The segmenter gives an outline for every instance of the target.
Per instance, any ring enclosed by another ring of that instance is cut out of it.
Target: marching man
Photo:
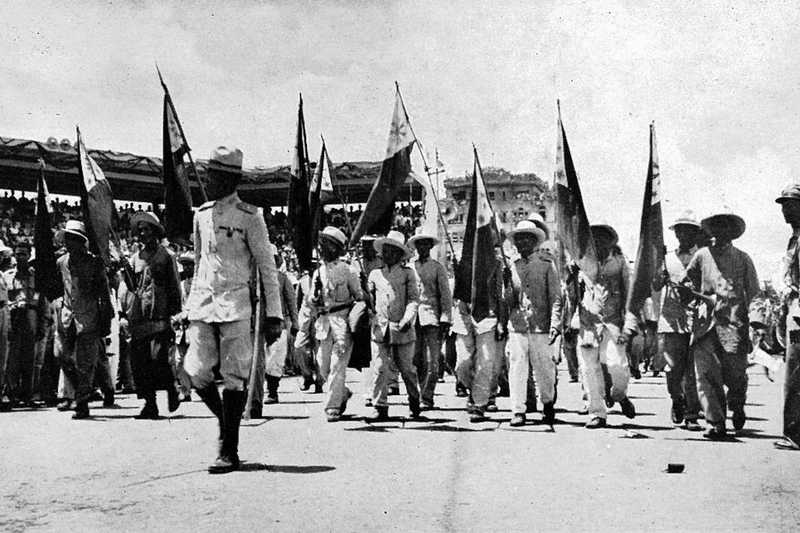
[[[445,267],[440,263],[430,257],[431,248],[440,242],[433,235],[417,234],[409,239],[409,246],[416,248],[418,258],[415,262],[414,268],[420,283],[420,302],[415,329],[416,335],[415,364],[419,374],[422,404],[425,409],[434,409],[434,394],[439,372],[438,368],[442,342],[447,335],[451,325],[452,297]]]
[[[526,403],[529,365],[532,369],[543,404],[543,422],[551,426],[555,419],[554,400],[556,369],[553,344],[559,334],[561,302],[559,277],[553,263],[534,253],[536,248],[545,238],[545,233],[533,222],[525,220],[518,223],[516,227],[509,235],[521,257],[515,261],[511,269],[512,290],[505,293],[509,310],[509,334],[507,345],[511,407],[513,415],[510,426],[521,426],[525,424]]]
[[[347,240],[343,232],[337,228],[328,225],[319,234],[319,249],[321,264],[311,277],[309,290],[305,293],[300,312],[299,333],[295,342],[295,349],[303,349],[308,342],[312,321],[314,326],[314,336],[317,342],[316,361],[321,378],[326,381],[327,395],[325,409],[329,423],[340,420],[352,393],[345,385],[347,369],[353,346],[352,332],[348,318],[355,302],[364,299],[357,274],[340,258],[344,253]]]
[[[419,304],[419,282],[413,269],[401,264],[412,255],[410,249],[406,247],[404,235],[398,231],[390,231],[387,236],[376,240],[374,244],[376,251],[380,250],[384,266],[370,274],[368,280],[369,297],[373,300],[374,316],[372,321],[373,387],[373,399],[374,411],[370,419],[377,421],[388,419],[388,406],[387,399],[390,374],[389,362],[394,361],[398,368],[406,386],[411,417],[416,418],[420,413],[420,396],[417,372],[413,364],[415,333],[414,325]]]
[[[221,146],[214,150],[208,163],[206,190],[210,200],[199,207],[194,218],[194,247],[197,267],[187,304],[190,324],[187,331],[189,345],[184,366],[200,396],[208,407],[218,418],[220,431],[220,445],[218,457],[208,468],[209,473],[226,473],[238,469],[240,461],[238,455],[239,428],[246,397],[245,390],[249,382],[253,347],[250,330],[252,310],[250,291],[251,261],[256,263],[266,297],[264,303],[267,318],[264,329],[265,340],[271,344],[281,335],[284,319],[276,269],[265,222],[255,207],[240,200],[236,192],[242,173],[242,151]],[[213,366],[219,364],[224,383],[222,399],[214,381]]]

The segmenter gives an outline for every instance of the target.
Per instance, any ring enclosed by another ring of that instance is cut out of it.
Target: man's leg
[[[605,380],[600,363],[600,350],[604,342],[609,342],[605,337],[600,343],[600,346],[578,346],[578,353],[582,371],[583,387],[588,399],[588,413],[592,419],[590,423],[595,419],[602,420],[601,425],[603,425],[607,416],[605,401]]]
[[[491,391],[491,387],[496,363],[495,359],[497,355],[497,342],[494,336],[494,330],[476,335],[475,340],[474,372],[471,390],[475,413],[481,416],[485,410],[488,403]]]
[[[732,412],[732,422],[735,430],[739,430],[743,428],[746,420],[744,408],[746,401],[748,383],[747,368],[748,362],[746,353],[724,353],[721,358],[723,382],[728,388],[726,400],[729,408]]]
[[[418,368],[419,373],[422,402],[427,406],[431,408],[434,404],[435,389],[439,376],[439,365],[441,354],[441,345],[439,328],[436,326],[427,326],[417,330],[422,334],[417,336],[416,345],[416,352],[422,351],[421,364]]]
[[[331,335],[333,341],[330,349],[329,360],[330,369],[326,385],[327,389],[326,413],[333,416],[333,421],[342,414],[350,395],[350,391],[346,388],[346,374],[353,347],[352,338],[349,332],[347,323],[338,317],[332,317]]]
[[[131,364],[135,381],[137,385],[137,397],[144,400],[145,403],[140,413],[134,417],[140,419],[158,419],[159,413],[156,401],[155,373],[155,364],[152,351],[151,338],[131,340],[130,345]]]
[[[94,389],[93,382],[96,364],[103,353],[105,348],[103,339],[99,338],[93,334],[82,334],[77,336],[75,343],[75,352],[77,383],[76,384],[76,406],[73,418],[80,419],[89,417],[89,412],[88,401]]]
[[[372,366],[371,370],[372,376],[372,403],[378,413],[385,416],[388,411],[388,402],[387,404],[389,372],[388,366],[391,358],[391,346],[386,343],[379,343],[372,340]]]
[[[706,335],[695,343],[693,347],[698,396],[708,425],[722,433],[725,431],[726,413],[725,397],[722,374],[722,365],[718,354],[720,350],[716,335],[712,332]]]
[[[506,351],[508,360],[508,376],[511,412],[515,419],[513,425],[521,425],[520,422],[524,424],[526,409],[526,402],[528,391],[528,372],[529,362],[528,339],[527,335],[523,333],[509,332]]]
[[[785,369],[784,395],[783,414],[783,435],[792,441],[796,446],[800,446],[800,342],[791,342],[787,342]]]
[[[543,405],[544,422],[552,425],[555,415],[554,407],[555,395],[556,366],[553,358],[553,347],[549,343],[549,335],[541,333],[529,334],[529,350],[533,371]]]
[[[683,422],[687,403],[684,393],[684,379],[687,371],[688,355],[688,335],[679,333],[659,333],[658,344],[658,351],[661,355],[665,363],[667,389],[672,402],[671,412],[672,422],[677,425]]]
[[[605,363],[611,378],[611,398],[616,401],[621,402],[627,400],[627,392],[630,376],[630,369],[624,345],[617,342],[619,331],[617,328],[607,327],[601,346],[601,351],[600,355],[601,361]]]
[[[198,394],[209,409],[218,418],[219,431],[218,442],[220,454],[225,429],[221,398],[216,383],[215,385],[213,368],[219,362],[219,335],[216,325],[198,321],[192,321],[187,328],[186,335],[189,344],[184,362],[184,368]]]
[[[577,331],[572,329],[566,329],[561,337],[560,341],[564,356],[567,361],[568,371],[571,382],[576,382],[580,379],[578,358],[577,351]]]
[[[413,363],[414,349],[414,342],[397,345],[393,345],[393,358],[405,385],[408,397],[409,407],[412,417],[418,416],[420,411],[420,395],[418,375],[415,367]],[[421,343],[421,338],[416,340]],[[432,379],[436,379],[435,373]]]
[[[455,373],[457,385],[461,385],[467,389],[471,389],[473,380],[474,368],[475,338],[471,332],[467,334],[456,334],[455,343],[456,358]]]

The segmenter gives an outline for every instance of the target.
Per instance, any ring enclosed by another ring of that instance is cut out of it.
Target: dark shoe
[[[569,382],[572,383],[577,383],[579,380],[578,376],[570,376]]]
[[[485,416],[483,412],[479,411],[476,411],[471,414],[469,419],[470,423],[476,423],[483,422],[489,420],[489,418]]]
[[[631,368],[631,375],[634,379],[639,380],[641,379],[641,372],[638,367],[634,368]]]
[[[616,402],[609,396],[608,395],[605,399],[605,403],[608,410],[609,409],[613,408]]]
[[[336,422],[340,420],[341,420],[341,413],[339,410],[335,409],[330,409],[326,411],[327,421],[330,422]]]
[[[787,437],[785,437],[780,440],[773,442],[773,446],[777,449],[784,450],[789,450],[796,451],[800,450],[800,446],[792,440]]]
[[[244,407],[246,400],[246,394],[244,391],[230,390],[224,390],[222,396],[222,414],[224,422],[220,458],[234,465],[233,469],[237,469],[239,465],[238,450],[240,424]]]
[[[315,382],[314,385],[314,389],[313,393],[315,394],[319,394],[323,393],[323,388],[321,383]]]
[[[543,415],[542,422],[548,425],[552,426],[555,422],[555,411],[553,403],[546,403],[543,407]]]
[[[420,403],[418,399],[416,400],[409,399],[409,403],[410,417],[413,419],[419,418],[421,413]]]
[[[278,377],[267,375],[266,379],[267,385],[267,394],[265,399],[264,404],[275,404],[279,403],[278,396],[278,390],[279,386],[280,378]]]
[[[602,428],[606,427],[606,419],[599,417],[593,417],[590,421],[586,423],[585,428],[590,429],[595,429]]]
[[[672,405],[671,411],[671,415],[672,423],[676,425],[680,425],[684,420],[684,413],[685,407],[683,401],[679,399],[680,400],[673,400]]]
[[[455,388],[456,393],[456,397],[467,397],[468,393],[466,387],[460,384],[461,383],[456,383]]]
[[[239,468],[240,462],[237,454],[221,454],[208,468],[209,474],[221,474],[233,472]]]
[[[492,401],[490,401],[487,405],[485,409],[486,412],[497,412],[498,408],[496,404]]]
[[[508,424],[512,427],[519,427],[524,426],[526,421],[526,417],[524,413],[516,413]]]
[[[625,397],[624,399],[620,401],[620,405],[622,413],[628,418],[631,419],[635,418],[636,414],[635,406],[634,405],[629,398]]]
[[[588,406],[584,404],[576,413],[576,414],[581,415],[588,415],[589,411],[589,410]]]
[[[171,413],[175,412],[180,406],[181,401],[177,390],[173,387],[168,387],[167,391],[168,401],[168,411]]]
[[[717,441],[725,440],[727,437],[727,432],[725,428],[714,427],[712,426],[703,433],[703,437],[710,440]]]
[[[696,421],[698,420],[690,419],[686,419],[684,422],[684,429],[688,431],[700,431],[702,430],[702,426]]]
[[[743,408],[734,411],[732,417],[732,423],[735,430],[738,431],[742,429],[745,425],[746,420],[746,416]]]
[[[65,411],[69,411],[73,409],[73,401],[70,399],[64,399],[56,406],[56,410],[64,412]]]
[[[510,392],[509,388],[507,384],[505,384],[500,386],[497,395],[499,397],[510,397]]]
[[[400,394],[400,391],[399,386],[390,386],[388,389],[388,395],[391,396],[396,396]]]
[[[91,416],[88,408],[85,409],[79,410],[78,410],[72,415],[72,419],[75,420],[89,419]]]
[[[102,401],[103,397],[100,391],[96,390],[91,393],[91,394],[88,400],[89,402]]]
[[[106,397],[103,402],[103,405],[102,403],[103,408],[112,408],[119,407],[115,404],[115,400],[113,396],[109,397]]]
[[[651,373],[651,377],[655,378],[660,376],[660,371],[657,370],[653,370]]]
[[[526,402],[526,413],[534,413],[538,412],[538,408],[537,403],[534,399],[532,402]]]
[[[158,407],[153,403],[146,403],[145,405],[139,414],[134,416],[135,419],[144,420],[155,420],[159,419],[159,414]]]
[[[376,422],[385,421],[389,420],[388,410],[388,406],[376,406],[373,410],[371,414],[366,419],[371,422]]]
[[[256,419],[262,419],[263,417],[263,411],[261,407],[261,405],[254,405],[249,411],[248,415],[251,420]]]

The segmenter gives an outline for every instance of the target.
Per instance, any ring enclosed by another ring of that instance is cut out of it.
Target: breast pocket
[[[336,302],[344,302],[348,300],[350,295],[348,285],[346,280],[335,283],[333,291],[333,297]]]

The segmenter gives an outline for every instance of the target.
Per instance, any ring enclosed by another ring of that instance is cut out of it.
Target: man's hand
[[[560,334],[560,331],[556,328],[551,326],[549,334],[549,339],[548,344],[552,346],[557,339]]]
[[[271,344],[275,342],[280,336],[282,332],[283,328],[283,320],[275,317],[267,317],[265,321],[264,330],[264,336],[267,344]]]
[[[502,341],[506,339],[508,335],[507,329],[505,325],[498,323],[495,327],[495,341]]]
[[[410,330],[411,324],[410,322],[402,322],[398,323],[398,330],[401,332],[406,332]]]
[[[442,339],[446,339],[449,334],[451,326],[451,324],[447,322],[440,322],[439,329],[440,327],[440,334],[442,338]]]

